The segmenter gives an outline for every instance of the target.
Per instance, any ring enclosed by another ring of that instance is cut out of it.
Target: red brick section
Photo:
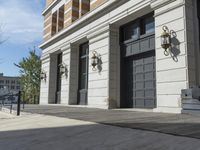
[[[64,10],[65,12],[64,8],[64,4],[63,6],[59,8],[58,21],[58,32],[62,30],[64,27]]]
[[[65,28],[72,24],[72,22],[78,19],[79,17],[79,0],[72,0],[68,1],[65,5],[65,9],[64,22],[64,26]]]
[[[44,15],[44,41],[46,41],[49,39],[58,32],[62,30],[64,28],[66,28],[72,24],[73,22],[87,13],[91,10],[92,10],[98,7],[107,1],[109,0],[70,0],[66,3],[55,12],[52,15],[51,9],[49,12]],[[47,7],[53,2],[57,0],[46,0],[46,7]]]
[[[44,29],[43,33],[44,37],[43,35],[44,38],[44,41],[48,40],[51,36],[52,21],[52,16],[51,12],[48,12],[48,13],[44,15]]]
[[[109,0],[90,0],[90,10],[92,10],[98,7],[107,1]]]
[[[52,22],[51,31],[51,35],[52,37],[55,33],[56,35],[57,29],[57,20],[58,22],[57,15],[58,17],[57,11],[53,13],[52,18]]]

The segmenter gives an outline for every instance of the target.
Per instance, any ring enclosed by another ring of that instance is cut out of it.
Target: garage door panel
[[[144,94],[145,95],[143,90],[138,90],[136,91],[135,92],[135,98],[144,98]]]
[[[154,81],[145,81],[144,86],[145,89],[150,89],[154,88]]]
[[[144,67],[144,71],[146,72],[155,70],[154,69],[154,65],[152,64],[145,64]]]
[[[154,80],[155,76],[154,77],[154,72],[148,72],[144,74],[145,80]]]
[[[142,99],[136,99],[135,102],[135,107],[139,108],[143,108],[145,103],[146,102]]]
[[[135,79],[136,81],[140,81],[144,80],[144,76],[143,73],[141,74],[136,74]]]
[[[150,99],[146,99],[144,100],[145,104],[143,104],[147,107],[145,108],[153,108],[155,105],[155,99],[149,100]]]
[[[125,64],[124,64],[126,69],[124,77],[126,78],[126,83],[125,83],[127,86],[125,90],[125,95],[127,95],[127,99],[129,107],[131,107],[130,105],[132,105],[132,107],[138,108],[154,108],[155,106],[156,95],[155,93],[156,89],[155,70],[155,51],[152,51],[143,53],[135,55],[131,57],[124,58],[125,60]]]
[[[155,90],[146,90],[145,93],[145,97],[152,98],[156,97],[155,96]]]
[[[139,89],[141,89],[139,90],[144,89],[144,83],[142,82],[138,82],[136,83],[135,84],[135,88]]]

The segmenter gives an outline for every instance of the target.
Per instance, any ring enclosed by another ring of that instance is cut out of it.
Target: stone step
[[[182,101],[182,108],[185,110],[200,110],[200,101],[196,99],[185,99],[183,100]]]

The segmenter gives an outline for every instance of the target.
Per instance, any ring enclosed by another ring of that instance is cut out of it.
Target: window
[[[128,25],[125,29],[124,27],[124,40],[127,40],[134,39],[138,38],[138,24],[136,23]]]
[[[141,20],[141,35],[147,34],[155,32],[155,25],[154,18],[152,17],[148,17]]]
[[[0,80],[0,83],[3,84],[4,84],[4,80]]]
[[[13,80],[12,79],[11,84],[15,84],[15,80]]]
[[[20,86],[16,86],[16,89],[19,90],[20,90]]]
[[[83,16],[84,15],[88,12],[90,11],[90,0],[85,0],[83,1],[84,0],[80,1],[79,8],[79,17]]]
[[[58,32],[62,30],[64,27],[64,4],[63,6],[59,8],[59,12],[58,21]]]
[[[56,34],[57,30],[57,10],[54,14],[53,12],[52,19],[52,30],[51,28],[52,32],[52,34],[51,32],[52,36]]]
[[[15,90],[15,86],[11,86],[12,91],[14,88]]]
[[[6,84],[9,84],[9,80],[6,80]]]
[[[0,89],[3,89],[5,87],[2,85],[0,85]]]
[[[137,20],[127,24],[128,25],[123,26],[122,29],[123,34],[121,35],[123,35],[122,40],[125,41],[129,40],[133,39],[131,40],[136,40],[140,38],[140,36],[151,34],[153,34],[155,31],[155,23],[153,15],[151,14],[152,15],[148,15],[144,17],[137,19]]]

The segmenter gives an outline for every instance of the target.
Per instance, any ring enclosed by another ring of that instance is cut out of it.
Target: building
[[[3,96],[13,94],[17,94],[20,90],[21,88],[20,77],[16,77],[4,76],[3,73],[0,73],[0,97]],[[14,96],[14,100],[17,100],[17,96]]]
[[[46,0],[46,7],[43,12],[44,18],[44,41],[40,46],[42,49],[42,69],[43,79],[41,83],[40,104],[86,105],[89,107],[106,108],[126,108],[150,110],[158,112],[180,113],[182,109],[181,104],[181,90],[200,85],[200,43],[200,25],[199,21],[200,17],[200,2],[197,0]],[[163,34],[165,39],[161,41]],[[165,35],[168,35],[166,39]]]

